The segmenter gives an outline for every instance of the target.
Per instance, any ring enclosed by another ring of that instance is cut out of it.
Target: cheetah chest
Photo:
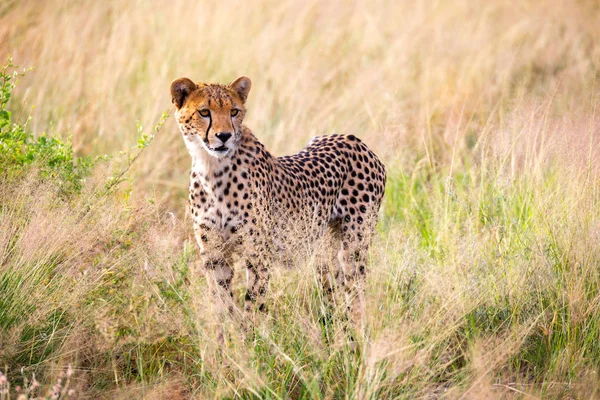
[[[247,179],[248,173],[237,169],[233,170],[228,166],[210,173],[198,171],[192,171],[190,186],[190,202],[194,223],[215,229],[219,232],[225,241],[235,234],[244,221],[248,214],[249,197]]]

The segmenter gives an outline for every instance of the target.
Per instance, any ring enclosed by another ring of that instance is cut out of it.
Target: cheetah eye
[[[232,109],[230,114],[231,114],[232,117],[234,117],[238,115],[239,111],[238,109]]]
[[[207,109],[203,109],[199,111],[199,113],[201,116],[205,118],[210,116],[210,111]]]

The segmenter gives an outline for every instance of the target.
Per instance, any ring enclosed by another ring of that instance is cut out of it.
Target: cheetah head
[[[203,153],[207,153],[211,156],[221,158],[233,153],[240,139],[242,123],[246,111],[244,105],[251,87],[251,80],[246,77],[241,77],[228,85],[195,83],[187,78],[179,78],[172,82],[170,90],[173,102],[177,109],[175,116],[189,151],[193,157],[201,157]]]

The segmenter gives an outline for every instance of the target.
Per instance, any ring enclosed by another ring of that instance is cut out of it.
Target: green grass
[[[72,243],[69,232],[50,239],[67,246],[50,246],[41,253],[30,254],[24,248],[26,234],[35,222],[43,231],[45,222],[32,217],[37,212],[60,212],[78,205],[77,199],[65,204],[53,203],[40,210],[35,202],[3,201],[2,227],[15,226],[6,248],[0,279],[3,294],[0,318],[5,346],[0,355],[0,364],[8,366],[8,377],[19,383],[21,368],[51,380],[53,370],[68,363],[80,366],[75,375],[88,383],[87,393],[150,392],[161,382],[178,382],[175,389],[203,397],[277,398],[410,398],[428,393],[476,393],[482,383],[499,392],[507,386],[533,394],[555,396],[597,392],[593,381],[583,381],[586,372],[597,368],[600,357],[598,300],[600,296],[597,274],[598,254],[593,245],[593,222],[598,216],[596,189],[580,181],[562,179],[555,170],[535,180],[527,176],[505,180],[503,171],[490,165],[485,175],[478,169],[447,171],[429,168],[390,170],[380,231],[372,252],[368,288],[369,323],[365,331],[357,332],[357,347],[350,346],[338,315],[322,314],[322,297],[309,261],[295,270],[276,273],[269,294],[270,310],[252,336],[244,337],[234,323],[228,323],[229,341],[225,347],[216,347],[215,326],[203,280],[192,273],[196,253],[190,236],[161,215],[156,205],[134,207],[130,200],[99,199],[86,216],[67,221],[75,231],[94,230],[90,243]],[[164,252],[154,244],[165,238],[184,241]],[[106,227],[93,224],[103,213],[118,211]],[[2,194],[13,198],[24,190],[22,184],[12,185]],[[583,201],[572,193],[588,194],[586,210],[572,208]],[[241,281],[236,293],[242,297]],[[565,384],[547,384],[559,379]]]

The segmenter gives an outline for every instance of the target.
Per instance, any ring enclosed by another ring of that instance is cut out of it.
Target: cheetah
[[[200,264],[219,309],[234,313],[231,285],[234,274],[233,263],[241,258],[245,263],[247,279],[244,314],[265,310],[264,299],[274,258],[269,256],[280,249],[277,238],[290,222],[305,221],[311,237],[318,237],[330,230],[334,232],[339,246],[335,271],[327,273],[332,277],[326,286],[330,293],[337,284],[344,288],[346,302],[361,296],[366,269],[366,253],[371,241],[385,189],[386,174],[384,165],[363,142],[353,135],[332,135],[316,137],[300,152],[291,156],[273,157],[243,122],[246,112],[245,104],[251,87],[250,78],[241,77],[228,85],[196,83],[187,78],[175,79],[170,87],[176,120],[192,160],[189,191],[189,204],[193,222],[194,234],[200,250]]]

